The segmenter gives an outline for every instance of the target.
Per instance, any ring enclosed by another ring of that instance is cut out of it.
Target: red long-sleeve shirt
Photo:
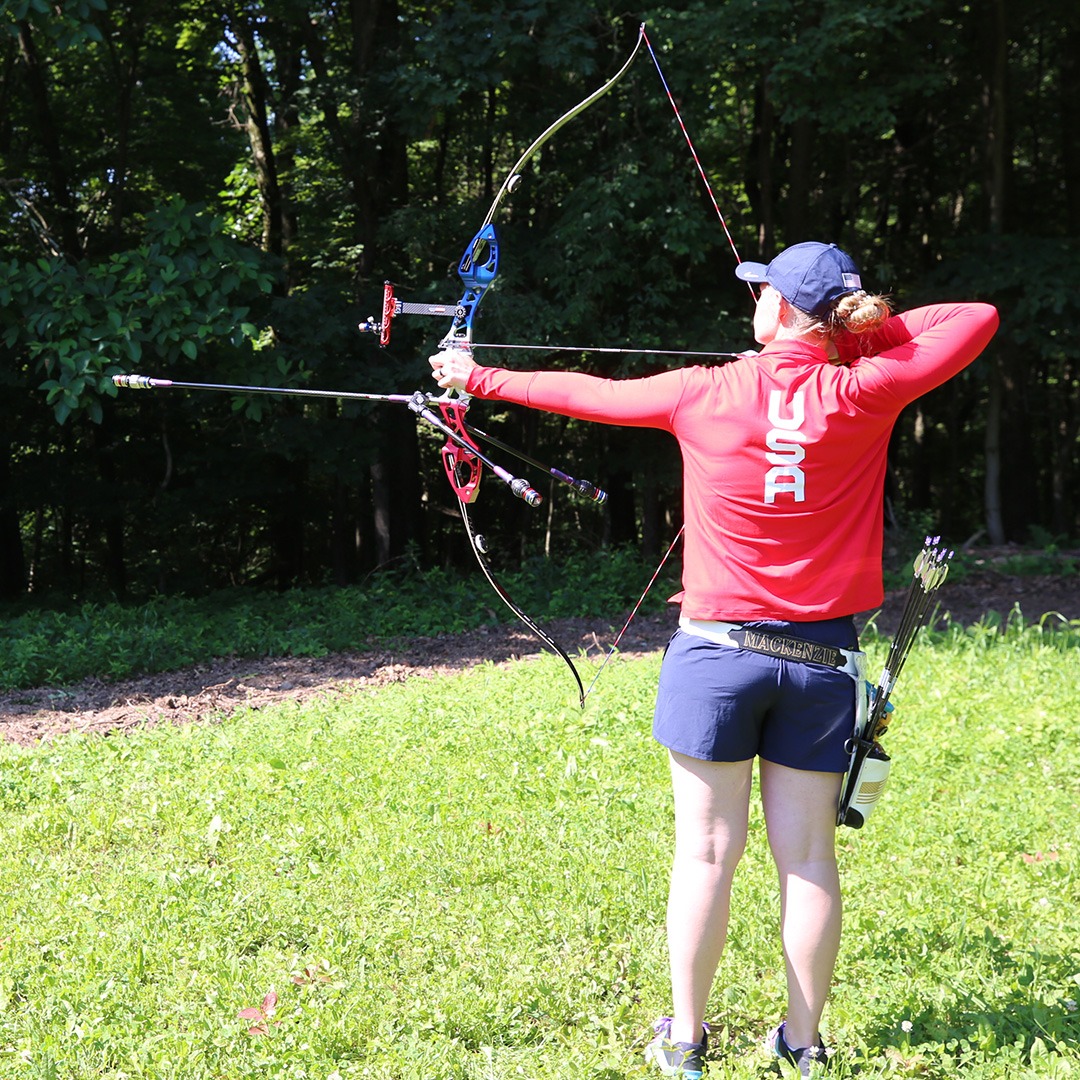
[[[823,619],[862,612],[881,603],[882,500],[887,448],[894,422],[904,406],[943,382],[974,360],[989,342],[999,322],[995,308],[983,303],[933,305],[893,316],[878,331],[840,342],[842,355],[854,357],[845,365],[830,364],[823,348],[801,341],[775,341],[756,354],[722,366],[681,368],[641,379],[607,380],[580,373],[511,371],[477,366],[469,377],[467,391],[477,397],[498,399],[595,422],[662,429],[677,437],[683,460],[685,542],[681,614],[700,620]]]

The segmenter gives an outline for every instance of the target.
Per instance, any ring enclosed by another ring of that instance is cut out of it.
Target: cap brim
[[[735,273],[739,279],[750,282],[763,282],[767,281],[767,265],[755,262],[749,262],[745,261],[740,263],[736,266]]]

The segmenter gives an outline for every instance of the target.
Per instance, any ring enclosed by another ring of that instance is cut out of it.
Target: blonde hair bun
[[[870,294],[860,290],[846,295],[839,299],[829,317],[832,327],[837,329],[841,328],[853,334],[863,334],[876,329],[885,323],[891,314],[891,309],[886,297]]]

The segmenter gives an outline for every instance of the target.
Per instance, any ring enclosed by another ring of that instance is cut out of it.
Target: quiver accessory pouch
[[[858,828],[862,827],[880,798],[891,768],[890,760],[877,739],[887,726],[892,708],[889,699],[918,631],[927,619],[932,598],[944,582],[953,552],[939,546],[941,537],[927,537],[913,567],[913,578],[881,677],[864,701],[861,691],[854,732],[848,746],[852,758],[842,786],[836,824]]]

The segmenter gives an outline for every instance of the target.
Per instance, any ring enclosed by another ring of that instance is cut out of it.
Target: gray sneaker
[[[657,1065],[664,1076],[680,1078],[684,1080],[702,1080],[707,1046],[708,1026],[704,1027],[701,1043],[672,1042],[670,1038],[672,1018],[664,1017],[654,1023],[655,1038],[645,1048],[645,1060]]]
[[[770,1032],[766,1040],[766,1047],[777,1059],[785,1061],[798,1069],[799,1076],[808,1078],[821,1075],[829,1066],[828,1052],[820,1037],[816,1046],[805,1047],[796,1049],[789,1046],[785,1038],[785,1022]]]

